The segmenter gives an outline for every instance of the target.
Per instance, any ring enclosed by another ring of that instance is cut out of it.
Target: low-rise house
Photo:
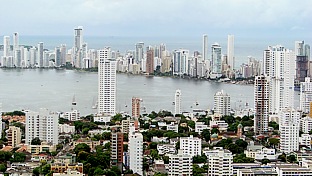
[[[54,162],[56,163],[60,163],[71,164],[76,163],[76,154],[68,153],[67,154],[59,156],[54,158]]]
[[[55,173],[64,173],[69,169],[73,171],[77,171],[81,173],[83,173],[83,163],[66,164],[64,164],[66,163],[51,163],[51,171],[53,171]]]
[[[61,133],[64,133],[69,134],[67,133],[71,134],[75,133],[75,126],[72,126],[68,124],[60,124],[58,125],[59,133],[63,134]]]
[[[227,131],[228,127],[228,125],[225,121],[221,120],[211,120],[210,123],[210,129],[214,128],[218,128],[220,132],[222,132]]]
[[[278,155],[276,154],[276,150],[274,149],[262,148],[262,149],[256,152],[255,156],[255,160],[261,161],[263,159],[267,159],[271,161],[276,161],[278,159]]]
[[[167,137],[161,137],[153,136],[151,140],[151,142],[155,142],[160,143],[161,142],[166,143],[170,142],[169,141]]]
[[[173,154],[176,153],[176,148],[174,144],[158,144],[157,146],[157,150],[159,155],[169,154]]]
[[[178,125],[179,127],[178,123],[172,122],[169,124],[167,124],[167,131],[173,131],[177,133],[178,133]]]
[[[95,147],[95,146],[100,145],[100,141],[92,141],[91,139],[81,138],[73,142],[73,148],[77,145],[83,143],[87,144],[91,149],[91,150],[96,148]]]
[[[81,172],[74,170],[68,169],[63,173],[53,173],[53,176],[83,176],[86,174],[80,173]]]
[[[199,133],[197,134],[201,134],[201,133],[204,129],[208,129],[208,125],[205,125],[204,122],[196,122],[195,125],[195,132]]]
[[[32,154],[38,154],[44,152],[52,152],[56,151],[56,145],[45,143],[47,142],[42,142],[41,145],[27,145],[27,152],[31,153]]]
[[[311,148],[311,136],[308,134],[302,134],[300,138],[299,136],[299,145],[309,147],[307,148]]]
[[[88,134],[92,137],[99,134],[100,135],[101,135],[105,132],[110,132],[110,130],[105,130],[97,129],[93,129],[95,130],[90,130],[89,129]]]

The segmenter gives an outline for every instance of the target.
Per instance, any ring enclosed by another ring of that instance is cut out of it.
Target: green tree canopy
[[[33,138],[31,142],[31,145],[41,145],[41,139],[40,141],[39,137],[35,137],[37,138]]]
[[[77,156],[80,151],[84,151],[88,153],[90,153],[91,149],[88,145],[84,143],[79,143],[81,144],[76,145],[74,149],[74,151],[76,154]]]

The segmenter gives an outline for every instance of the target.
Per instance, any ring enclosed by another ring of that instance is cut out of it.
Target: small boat
[[[75,99],[75,95],[73,96],[72,105],[76,105],[77,104]]]

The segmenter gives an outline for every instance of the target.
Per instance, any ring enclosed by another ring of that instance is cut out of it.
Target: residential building
[[[169,155],[169,169],[168,176],[175,176],[179,175],[184,176],[192,176],[192,156],[184,153],[183,151],[179,150],[178,149],[178,154],[173,154]]]
[[[178,130],[179,124],[174,122],[169,123],[171,124],[166,124],[166,130],[169,131],[173,131],[177,133],[178,133]]]
[[[157,146],[157,150],[159,155],[171,154],[175,154],[176,152],[176,146],[173,144],[158,144]]]
[[[58,136],[59,138],[58,126],[59,114],[52,112],[51,112],[47,109],[41,108],[39,112],[26,111],[26,117],[25,138],[25,142],[26,144],[30,144],[33,139],[37,137],[42,141],[44,141],[48,143],[57,144],[58,144]]]
[[[229,66],[230,70],[234,71],[233,70],[235,69],[235,65],[234,50],[234,35],[228,35],[228,39],[227,52],[227,58],[228,62],[227,63]]]
[[[111,166],[116,166],[121,170],[122,170],[123,158],[123,136],[124,134],[120,132],[112,132],[111,135]]]
[[[284,165],[286,166],[281,165],[279,167],[278,165],[275,169],[278,174],[278,176],[308,176],[312,175],[312,170],[308,168],[304,168],[297,165],[292,166]]]
[[[68,164],[60,163],[51,163],[51,171],[53,171],[53,175],[55,173],[67,173],[65,172],[69,170],[74,171],[78,171],[79,173],[83,173],[83,163]],[[67,174],[68,176],[68,173]]]
[[[38,154],[44,152],[48,152],[46,151],[51,152],[56,151],[56,145],[50,144],[52,143],[42,142],[41,145],[27,145],[26,148],[27,152],[31,153],[32,154]]]
[[[217,113],[223,116],[224,115],[230,115],[231,108],[230,99],[230,95],[226,93],[222,90],[219,92],[217,92],[214,96],[214,113]]]
[[[222,66],[221,53],[221,46],[217,43],[216,43],[212,45],[212,58],[211,56],[212,60],[211,59],[212,63],[212,68],[210,76],[211,79],[217,79],[221,77],[222,75],[222,71],[221,64]]]
[[[81,143],[87,144],[90,148],[92,150],[96,149],[95,148],[95,146],[100,145],[100,141],[92,141],[91,139],[87,138],[81,138],[75,141],[73,141],[73,147],[74,147],[79,144],[83,144]]]
[[[296,64],[295,63],[295,53],[291,50],[287,49],[280,45],[275,46],[269,46],[267,50],[264,51],[264,75],[269,77],[270,86],[269,95],[270,93],[269,99],[270,103],[269,104],[269,113],[277,113],[285,108],[294,107],[294,79],[296,74],[295,69]]]
[[[305,116],[307,117],[304,117],[300,119],[300,123],[301,127],[300,128],[302,132],[308,134],[312,129],[312,118],[309,116]]]
[[[86,175],[80,172],[75,170],[67,169],[67,170],[63,172],[65,173],[53,173],[53,176],[82,176]]]
[[[277,172],[273,169],[275,168],[268,168],[260,167],[258,168],[240,169],[237,170],[237,174],[235,175],[240,176],[278,176]]]
[[[176,89],[175,95],[174,108],[175,106],[174,112],[175,116],[177,114],[181,114],[181,91],[179,88],[177,91]]]
[[[221,147],[214,147],[213,150],[208,151],[206,154],[208,162],[209,167],[208,170],[208,176],[232,176],[233,174],[233,167],[232,165],[233,161],[233,157],[232,153],[228,150],[224,149]]]
[[[116,111],[116,61],[112,59],[111,58],[111,49],[109,48],[105,48],[102,50],[98,50],[98,58],[99,62],[98,66],[99,70],[98,75],[98,114],[102,114],[115,115]]]
[[[267,77],[263,75],[259,76],[256,76],[254,86],[254,109],[255,113],[254,120],[254,130],[255,134],[262,134],[268,131],[269,113],[269,105],[270,103],[269,98],[270,94],[269,87],[269,77]]]
[[[199,133],[197,134],[201,134],[201,133],[204,129],[208,129],[208,125],[205,125],[204,122],[195,122],[195,132]]]
[[[135,53],[134,57],[135,55],[134,61],[136,64],[140,64],[141,62],[144,58],[144,42],[140,42],[136,44],[135,47]]]
[[[209,35],[205,34],[203,36],[203,44],[202,48],[203,46],[202,56],[203,60],[208,60],[209,59],[208,56],[208,36]]]
[[[140,106],[140,102],[142,101],[140,98],[136,97],[132,97],[132,117],[135,118],[139,118],[140,116],[141,110]]]
[[[18,146],[21,142],[21,129],[18,127],[13,126],[9,126],[9,128],[7,132],[8,145],[13,147],[14,148]]]
[[[173,74],[179,76],[183,76],[184,74],[188,74],[189,58],[189,50],[181,49],[174,51],[172,56],[173,66]]]
[[[58,128],[59,133],[67,133],[74,134],[75,132],[75,126],[72,126],[68,124],[60,124],[59,123]]]
[[[39,42],[38,45],[38,53],[37,51],[38,56],[37,57],[38,61],[37,65],[38,63],[38,67],[42,68],[43,66],[43,51],[44,53],[43,48],[44,50],[43,42]]]
[[[130,129],[129,136],[129,145],[128,143],[129,149],[129,153],[130,157],[129,159],[130,165],[129,169],[130,169],[135,173],[140,174],[138,175],[143,175],[143,135],[139,132],[132,132]]]
[[[310,79],[310,77],[306,77],[304,82],[301,82],[300,85],[300,111],[301,109],[303,113],[309,113],[310,111],[310,104],[312,101],[312,83]]]
[[[73,110],[69,112],[65,112],[63,116],[63,118],[68,120],[71,121],[76,121],[81,120],[80,117],[80,112],[77,110]]]
[[[130,119],[131,118],[126,118],[128,119],[122,120],[121,124],[122,124],[121,132],[123,133],[127,133],[128,134],[129,133]]]
[[[280,149],[282,152],[289,153],[300,150],[299,149],[299,139],[300,121],[301,113],[295,110],[291,109],[284,109],[280,114],[279,126],[280,136]]]
[[[193,135],[188,136],[190,137],[181,137],[180,140],[180,150],[186,155],[190,155],[191,157],[199,155],[203,154],[202,153],[202,146],[201,148],[202,141],[201,139],[197,137],[193,137]]]
[[[308,134],[301,134],[301,137],[299,137],[299,143],[301,146],[305,146],[309,148],[311,148],[311,136]]]
[[[154,73],[154,51],[153,49],[149,49],[146,53],[146,73],[150,75],[153,75]]]
[[[74,44],[72,58],[72,65],[79,68],[80,64],[81,64],[80,61],[81,53],[83,42],[83,28],[82,26],[78,26],[78,27],[74,29]]]
[[[210,120],[209,125],[210,123],[209,128],[209,129],[218,128],[220,132],[222,132],[227,131],[228,127],[228,123],[227,123],[223,120]]]

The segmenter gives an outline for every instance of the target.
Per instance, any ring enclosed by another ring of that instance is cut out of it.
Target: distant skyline
[[[300,40],[311,39],[312,33],[312,25],[311,21],[312,7],[312,0],[293,1],[289,0],[277,0],[273,1],[269,0],[220,0],[216,1],[206,0],[188,1],[190,0],[160,0],[156,1],[146,0],[68,0],[64,1],[60,0],[33,0],[29,1],[19,0],[1,2],[0,10],[3,15],[0,16],[0,36],[5,35],[12,35],[13,32],[18,32],[22,35],[73,35],[73,29],[78,26],[84,26],[84,35],[89,36],[201,36],[204,34],[220,36],[230,34],[241,36],[251,37],[255,36],[276,37],[291,36]]]

